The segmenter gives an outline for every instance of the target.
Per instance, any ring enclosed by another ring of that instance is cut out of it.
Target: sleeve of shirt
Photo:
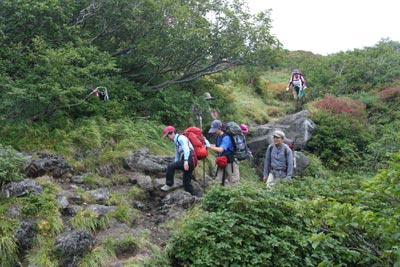
[[[264,167],[263,176],[266,177],[269,175],[270,169],[270,164],[271,166],[270,161],[271,161],[270,157],[271,153],[270,154],[270,149],[272,149],[271,145],[270,147],[269,145],[266,151],[264,162]]]
[[[225,135],[222,139],[220,146],[220,147],[224,149],[224,152],[228,150],[230,143],[230,137],[227,135]]]
[[[207,148],[211,147],[210,146],[210,142],[206,139],[205,138],[205,143]]]
[[[288,83],[287,87],[288,87],[292,84],[293,80],[293,76],[291,76]]]
[[[184,157],[184,161],[188,161],[189,159],[190,153],[189,142],[186,136],[181,135],[178,137],[178,141],[182,148]]]
[[[180,136],[176,136],[174,140],[175,148],[175,162],[179,161],[180,155],[179,147],[180,145],[178,138]]]
[[[302,86],[305,87],[306,85],[306,81],[302,75],[300,78],[302,82]]]
[[[286,161],[287,167],[287,178],[291,179],[293,176],[293,155],[292,150],[288,147],[286,147],[287,151],[287,163]]]

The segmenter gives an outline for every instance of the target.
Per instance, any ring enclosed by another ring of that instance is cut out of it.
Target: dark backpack
[[[224,133],[225,133],[230,137],[235,151],[234,152],[235,159],[239,161],[246,160],[250,155],[247,145],[246,140],[241,128],[240,127],[237,123],[233,122],[229,122],[224,125],[223,129]]]
[[[182,134],[186,136],[194,147],[194,151],[196,155],[198,160],[202,160],[208,156],[208,150],[206,146],[205,139],[200,128],[198,128],[193,126],[184,130]]]

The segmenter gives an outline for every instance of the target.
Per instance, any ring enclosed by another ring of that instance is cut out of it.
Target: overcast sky
[[[325,55],[344,51],[373,46],[383,38],[389,38],[394,41],[400,41],[400,0],[296,0],[247,0],[251,11],[254,12],[267,9],[272,9],[271,13],[272,23],[272,32],[280,41],[287,50],[304,50],[319,54]]]

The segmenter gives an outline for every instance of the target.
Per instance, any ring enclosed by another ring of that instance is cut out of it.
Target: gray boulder
[[[34,220],[30,219],[26,219],[21,221],[18,227],[14,232],[14,236],[20,249],[25,250],[29,249],[32,247],[36,234],[35,227],[36,223]]]
[[[304,148],[311,137],[316,128],[316,126],[314,122],[307,117],[309,113],[306,109],[302,111],[288,116],[273,122],[272,122],[252,128],[251,134],[248,138],[247,143],[254,156],[252,163],[260,175],[261,176],[263,172],[265,154],[269,144],[273,143],[272,135],[277,130],[282,130],[285,134],[287,138],[294,141],[294,148],[296,151],[295,155],[296,161],[296,166],[295,175],[301,175],[310,163],[309,159],[304,154],[299,151]]]
[[[84,229],[78,229],[68,232],[62,233],[56,237],[55,242],[55,249],[60,252],[61,256],[60,261],[60,266],[73,267],[78,266],[79,259],[86,253],[91,250],[94,244],[94,239],[90,233]]]
[[[165,172],[168,164],[174,161],[174,156],[154,156],[149,154],[149,148],[142,148],[136,151],[135,151],[128,157],[124,159],[123,164],[124,162],[124,167],[132,171],[136,171],[154,175],[159,176],[165,175]]]
[[[46,174],[51,176],[55,178],[60,178],[67,175],[71,175],[73,169],[62,156],[52,155],[45,153],[37,153],[38,157],[32,160],[27,167],[25,171],[28,177],[36,178],[37,177],[42,176]]]
[[[35,181],[30,179],[25,179],[19,182],[12,182],[5,185],[4,191],[2,194],[6,197],[21,197],[27,195],[31,193],[36,194],[40,194],[44,191],[43,190],[42,186]]]

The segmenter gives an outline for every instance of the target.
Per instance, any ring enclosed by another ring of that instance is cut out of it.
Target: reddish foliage
[[[380,100],[385,101],[389,101],[393,100],[398,97],[400,97],[400,86],[395,87],[389,88],[383,90],[380,92],[379,93]]]
[[[338,114],[345,113],[353,117],[359,118],[363,116],[365,113],[365,105],[359,100],[353,100],[347,97],[338,97],[338,98],[331,96],[325,96],[324,99],[323,99],[319,101],[314,104],[315,107],[324,110],[328,110],[334,113]]]

